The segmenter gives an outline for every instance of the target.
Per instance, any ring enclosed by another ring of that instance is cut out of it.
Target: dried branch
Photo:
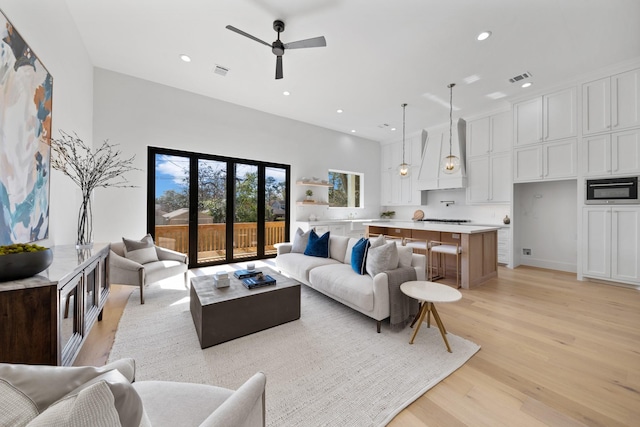
[[[72,135],[60,130],[61,138],[57,139],[51,138],[52,155],[51,166],[55,169],[61,171],[80,187],[84,198],[88,198],[94,189],[100,187],[117,187],[124,188],[137,186],[128,184],[128,180],[123,176],[127,172],[140,169],[133,166],[135,155],[128,159],[123,159],[121,151],[116,149],[117,144],[109,144],[107,139],[94,152],[75,133]]]

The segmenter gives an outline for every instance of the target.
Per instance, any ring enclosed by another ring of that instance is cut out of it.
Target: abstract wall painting
[[[1,10],[0,12],[0,245],[38,241],[48,237],[49,226],[50,149],[53,78]]]

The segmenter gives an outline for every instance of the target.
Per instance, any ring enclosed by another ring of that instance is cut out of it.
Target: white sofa
[[[390,303],[387,273],[379,273],[372,277],[368,274],[360,275],[351,268],[351,256],[353,247],[359,239],[342,236],[335,236],[331,235],[329,241],[329,259],[290,252],[294,243],[281,243],[277,245],[276,267],[284,274],[370,317],[377,321],[377,331],[380,332],[381,321],[390,316]],[[426,256],[421,254],[411,254],[411,267],[415,268],[417,280],[425,280]]]

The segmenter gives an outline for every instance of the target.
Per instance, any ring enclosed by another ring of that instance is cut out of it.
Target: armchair
[[[133,359],[121,359],[101,367],[64,367],[40,365],[0,364],[0,425],[21,425],[48,426],[52,425],[149,426],[198,426],[207,427],[222,426],[265,427],[265,396],[266,376],[261,372],[256,373],[235,391],[210,385],[163,381],[135,381],[135,363]]]
[[[158,261],[141,264],[131,259],[125,257],[125,248],[123,242],[111,243],[111,250],[109,260],[109,280],[110,284],[120,284],[140,287],[140,296],[141,304],[144,304],[144,286],[151,283],[179,274],[184,273],[185,288],[188,284],[188,259],[187,255],[161,247],[155,245],[155,250],[157,254]]]

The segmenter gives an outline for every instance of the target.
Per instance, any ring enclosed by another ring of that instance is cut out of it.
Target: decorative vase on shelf
[[[503,220],[503,223],[506,224],[510,224],[510,219],[508,215],[507,214]]]
[[[83,195],[83,199],[79,209],[78,218],[77,238],[76,243],[76,249],[89,249],[93,247],[92,232],[92,217],[91,200],[90,195]]]

